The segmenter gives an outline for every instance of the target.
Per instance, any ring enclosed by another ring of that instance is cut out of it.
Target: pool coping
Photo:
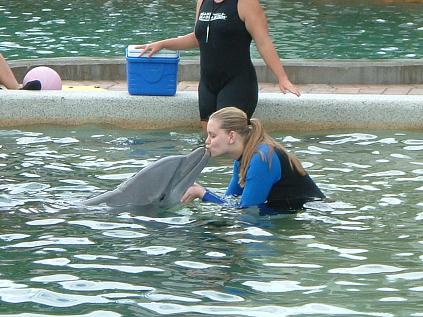
[[[9,91],[0,93],[0,127],[12,127],[33,124],[58,124],[62,125],[107,124],[126,128],[139,129],[199,128],[199,121],[197,92],[178,90],[176,95],[171,97],[147,96],[130,96],[127,91],[99,91]],[[273,130],[298,130],[305,131],[335,129],[374,129],[423,130],[423,95],[338,94],[334,93],[304,94],[300,97],[272,92],[261,92],[255,116],[261,119],[267,128]],[[295,78],[295,66],[303,78],[320,76],[320,84],[329,82],[339,84],[347,82],[359,84],[368,84],[372,69],[380,75],[372,77],[373,84],[388,84],[390,80],[404,85],[423,83],[423,60],[347,61],[309,61],[291,60],[283,62],[290,76]],[[121,58],[59,58],[46,59],[11,61],[11,65],[18,78],[33,66],[44,65],[57,69],[64,80],[82,81],[119,80],[126,79],[125,59]],[[198,61],[184,60],[180,63],[179,80],[196,81],[199,73]],[[269,71],[261,61],[254,61],[260,82],[274,82]],[[379,81],[382,73],[395,74],[386,77],[384,82]],[[342,76],[333,76],[332,72],[339,72]],[[363,77],[360,81],[356,75],[361,73]],[[300,81],[292,80],[297,83],[305,83]]]
[[[9,91],[0,95],[0,127],[11,127],[34,124],[80,125],[87,124],[108,124],[124,128],[139,129],[199,128],[199,119],[197,93],[193,91],[180,91],[173,97],[155,96],[131,96],[125,91],[82,92],[64,91],[46,91],[41,93],[34,91]],[[329,94],[306,94],[299,97],[277,93],[260,93],[259,102],[254,116],[260,118],[269,130],[291,130],[304,131],[338,129],[384,129],[407,130],[423,130],[423,95],[371,95]]]

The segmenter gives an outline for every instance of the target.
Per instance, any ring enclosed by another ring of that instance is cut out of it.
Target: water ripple
[[[235,231],[227,232],[226,235],[232,235],[245,234],[255,236],[272,236],[272,234],[268,232],[263,229],[255,227],[250,227],[243,231]]]
[[[24,239],[28,237],[30,237],[30,235],[26,234],[22,234],[16,233],[18,234],[6,234],[0,235],[0,239],[6,241],[11,241],[15,240]]]
[[[44,240],[41,240],[25,242],[14,244],[7,246],[7,248],[32,248],[41,246],[54,245],[88,245],[93,244],[95,243],[91,241],[87,238],[69,237],[62,237],[64,238],[56,237],[48,237]]]
[[[70,314],[63,315],[53,314],[55,315],[43,314],[26,313],[18,314],[14,314],[0,315],[0,317],[46,317],[50,316],[59,317],[120,317],[123,315],[114,312],[108,311],[99,310],[87,314],[79,315],[68,315]]]
[[[145,297],[152,301],[168,301],[166,300],[172,301],[191,302],[200,302],[201,300],[194,298],[186,297],[182,296],[178,296],[169,294],[165,294],[157,293],[151,292],[153,293],[147,293]]]
[[[305,264],[287,263],[265,263],[262,265],[272,267],[278,267],[297,268],[319,268],[323,267],[321,265],[313,264]]]
[[[106,222],[87,220],[79,220],[75,221],[70,221],[67,223],[83,226],[85,226],[95,230],[110,230],[122,228],[143,229],[145,229],[145,227],[141,225],[137,224],[120,223]]]
[[[54,225],[65,222],[65,220],[63,219],[45,219],[41,220],[36,220],[27,222],[26,224],[32,226],[39,226]]]
[[[255,290],[266,293],[280,292],[303,291],[316,290],[320,290],[326,287],[326,285],[310,286],[301,286],[299,281],[294,281],[286,280],[284,281],[272,281],[268,282],[250,281],[243,282],[242,284],[250,287]]]
[[[100,296],[89,296],[68,294],[64,294],[51,291],[43,289],[31,288],[25,288],[21,289],[0,289],[0,297],[4,302],[13,303],[17,303],[32,302],[38,304],[46,305],[52,307],[70,307],[83,304],[102,304],[109,303],[109,300]]]
[[[327,138],[339,138],[338,140],[330,141],[320,141],[320,143],[324,144],[333,145],[337,145],[351,142],[353,143],[362,141],[367,140],[372,140],[377,139],[377,135],[358,133],[354,133],[350,134],[330,135],[327,136]]]
[[[54,141],[49,137],[38,137],[34,136],[36,137],[21,137],[16,139],[16,144],[21,145],[26,145],[42,143],[46,143]]]
[[[390,280],[396,280],[400,279],[407,280],[418,280],[423,279],[423,272],[407,272],[409,273],[404,273],[388,275],[387,278]]]
[[[217,265],[203,263],[199,262],[191,261],[175,261],[175,263],[176,265],[188,268],[197,269],[205,269],[209,268],[214,267]]]
[[[128,219],[129,218],[135,219],[146,222],[155,222],[173,225],[184,225],[189,224],[195,221],[194,219],[190,219],[190,217],[188,216],[172,217],[167,217],[159,218],[143,216],[137,216],[121,215],[120,218]]]
[[[70,264],[70,260],[66,258],[55,258],[51,259],[47,259],[34,261],[35,264],[41,264],[55,266],[67,266],[72,268],[81,269],[98,269],[113,270],[128,273],[133,273],[133,274],[145,272],[163,272],[164,270],[157,268],[144,266],[116,265],[94,264]]]
[[[31,277],[31,281],[36,282],[46,283],[55,282],[72,281],[80,279],[76,276],[68,274],[52,274],[54,275],[40,276],[32,278]]]
[[[384,302],[403,302],[407,301],[407,299],[403,297],[386,297],[379,299],[379,301]]]
[[[74,255],[74,257],[79,259],[91,261],[94,261],[98,259],[108,259],[117,260],[118,258],[119,257],[108,255],[101,255],[83,254],[76,254],[78,255]]]
[[[159,246],[150,246],[146,247],[143,247],[139,248],[135,247],[131,247],[124,250],[131,251],[140,251],[144,252],[148,255],[163,255],[177,250],[178,249],[173,247]]]
[[[372,274],[389,273],[403,271],[404,269],[393,266],[378,264],[365,264],[367,265],[362,265],[354,267],[340,268],[331,269],[327,272],[331,273],[340,274],[365,275]]]
[[[109,281],[95,281],[81,280],[77,280],[58,282],[65,289],[75,291],[91,291],[114,290],[122,290],[143,291],[151,291],[155,289],[151,287],[141,286],[126,283]]]
[[[363,175],[363,177],[385,177],[398,176],[402,176],[406,174],[404,171],[396,170],[390,170],[386,171],[379,172],[373,173],[371,173]]]
[[[50,186],[50,185],[34,182],[24,183],[24,182],[19,184],[9,185],[9,194],[12,195],[16,195],[24,193],[36,193],[41,192],[51,187]]]
[[[183,314],[193,313],[228,316],[234,315],[237,316],[264,317],[285,317],[299,315],[301,316],[310,314],[327,315],[360,315],[382,317],[393,317],[394,315],[387,313],[367,313],[360,311],[356,311],[336,306],[318,303],[312,303],[299,306],[286,307],[278,306],[239,307],[231,306],[212,306],[202,305],[186,306],[168,303],[138,303],[138,305],[162,315]]]
[[[137,232],[125,230],[109,230],[111,231],[106,231],[102,233],[102,234],[106,236],[119,238],[128,239],[140,238],[148,236],[148,234]]]
[[[244,298],[235,295],[219,292],[207,290],[203,290],[199,291],[193,291],[193,294],[200,295],[215,301],[224,302],[239,302],[244,301]]]

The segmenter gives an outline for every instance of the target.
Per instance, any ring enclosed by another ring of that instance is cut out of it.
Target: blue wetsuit
[[[262,144],[257,149],[264,157],[264,161],[258,152],[253,155],[247,170],[245,185],[243,188],[239,185],[239,178],[238,174],[240,161],[236,160],[234,162],[233,174],[225,195],[228,196],[241,196],[241,200],[236,207],[243,208],[258,205],[262,205],[279,210],[290,210],[301,209],[305,202],[325,198],[324,194],[320,190],[308,174],[301,176],[294,171],[289,163],[287,154],[277,150],[271,150],[270,146]],[[227,200],[207,191],[203,198],[203,201],[221,204],[230,204]],[[271,154],[271,163],[269,168],[269,162]]]
[[[217,4],[212,0],[203,0],[195,27],[195,35],[199,43],[200,55],[201,76],[199,86],[199,107],[201,120],[206,121],[212,113],[226,106],[234,106],[243,110],[250,119],[258,102],[258,87],[256,73],[250,57],[250,46],[252,38],[244,23],[240,18],[238,12],[238,0],[226,0],[221,3]]]

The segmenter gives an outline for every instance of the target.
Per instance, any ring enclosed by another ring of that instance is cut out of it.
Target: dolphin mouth
[[[193,155],[193,156],[197,155],[196,153],[200,151],[202,152],[201,158],[200,156],[198,160],[199,161],[200,161],[204,159],[209,158],[211,156],[211,152],[204,146],[202,146],[195,149],[189,154],[187,155],[189,156]]]
[[[204,146],[202,146],[192,151],[191,154],[192,155],[197,158],[195,158],[191,163],[191,165],[188,169],[195,168],[200,165],[201,166],[202,166],[201,170],[207,164],[211,156],[211,154],[209,150]],[[190,155],[189,153],[188,158]]]
[[[211,154],[210,150],[205,147],[204,148],[205,153],[204,151],[204,158],[205,156],[210,157],[211,155]]]

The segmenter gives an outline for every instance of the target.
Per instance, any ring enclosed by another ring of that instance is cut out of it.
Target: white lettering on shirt
[[[211,21],[220,20],[226,20],[227,17],[225,13],[213,13],[213,14],[210,12],[201,12],[199,17],[199,21],[207,22]]]

